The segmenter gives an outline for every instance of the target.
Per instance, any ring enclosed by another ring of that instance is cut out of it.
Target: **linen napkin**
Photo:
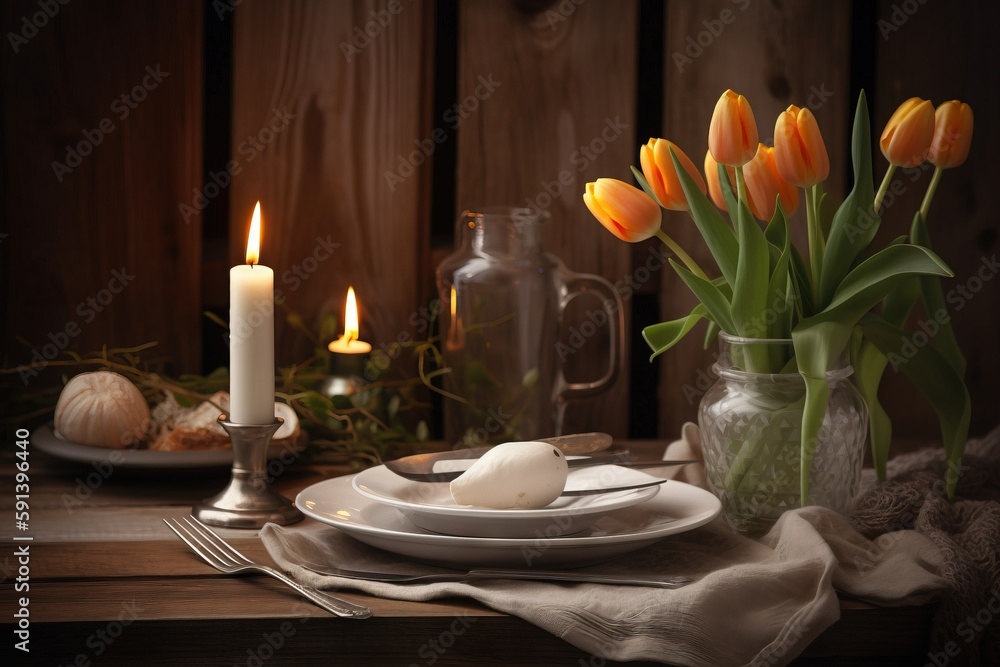
[[[836,588],[853,596],[889,605],[921,604],[934,596],[947,585],[936,573],[941,564],[939,552],[927,538],[908,530],[884,550],[876,563],[856,556],[871,553],[875,546],[855,531],[844,517],[823,508],[810,507],[786,513],[760,542],[737,535],[719,518],[704,527],[673,536],[615,561],[580,571],[679,574],[697,579],[694,584],[675,590],[642,587],[478,579],[475,583],[387,584],[319,575],[300,567],[289,556],[290,551],[339,567],[422,574],[443,570],[406,561],[401,557],[366,546],[332,527],[311,523],[294,527],[264,526],[260,536],[273,559],[301,582],[328,590],[351,589],[386,598],[419,601],[458,596],[472,598],[493,609],[525,619],[593,655],[616,661],[643,660],[690,666],[723,665],[786,664],[840,616]],[[855,563],[864,563],[865,571],[856,570]]]

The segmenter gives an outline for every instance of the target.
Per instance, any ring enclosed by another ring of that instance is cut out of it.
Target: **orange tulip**
[[[797,210],[799,202],[797,188],[784,180],[777,169],[775,157],[775,149],[760,143],[755,157],[744,169],[749,208],[755,217],[765,222],[770,220],[773,216],[776,204],[775,198],[779,196],[786,217],[790,217]]]
[[[779,115],[775,125],[774,142],[774,155],[777,169],[783,179],[791,184],[804,188],[810,187],[828,178],[830,166],[827,151],[815,117],[810,110],[791,105]]]
[[[930,146],[928,158],[931,163],[940,168],[945,169],[960,166],[966,159],[970,148],[973,129],[973,112],[969,106],[956,100],[952,100],[941,104],[935,112],[935,125],[933,139]]]
[[[706,183],[689,157],[675,144],[667,140],[651,138],[647,144],[640,148],[640,162],[644,176],[662,206],[671,210],[686,210],[690,208],[685,196],[677,173],[670,155],[670,149],[672,148],[683,168],[695,181],[702,193],[706,193]]]
[[[727,205],[724,197],[718,172],[718,164],[712,156],[711,151],[707,151],[705,156],[704,167],[708,190],[709,195],[715,205],[723,211],[727,211]],[[735,181],[735,169],[727,166],[727,170],[731,187],[736,187],[732,185]]]
[[[935,115],[933,106],[930,101],[914,97],[902,103],[887,122],[880,139],[880,147],[887,160],[895,166],[914,167],[923,163],[926,159],[934,135],[935,125]]]
[[[714,110],[709,132],[709,147],[713,157],[717,162],[730,166],[740,166],[750,161],[757,152],[758,134],[752,109],[744,96],[737,94],[728,89],[720,98]]]
[[[662,210],[654,200],[644,192],[620,180],[608,178],[600,178],[595,182],[587,183],[583,198],[588,208],[601,224],[617,237],[628,242],[638,242],[650,238],[660,230]]]

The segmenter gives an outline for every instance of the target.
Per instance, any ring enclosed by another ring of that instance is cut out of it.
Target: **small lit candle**
[[[332,352],[342,354],[365,354],[371,352],[371,345],[366,342],[359,340],[360,321],[354,288],[349,286],[345,310],[345,331],[343,336],[329,344],[328,349]]]
[[[360,320],[356,297],[353,287],[349,287],[345,309],[345,326],[344,335],[329,344],[327,348],[331,351],[330,369],[332,375],[344,377],[362,377],[369,353],[372,347],[369,343],[359,340]]]
[[[230,422],[244,424],[271,424],[275,421],[274,398],[274,367],[273,272],[271,268],[259,264],[261,227],[260,203],[256,202],[247,243],[246,264],[232,267],[230,277]]]

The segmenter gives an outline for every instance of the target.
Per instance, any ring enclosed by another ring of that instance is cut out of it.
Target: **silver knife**
[[[553,581],[645,586],[672,589],[681,587],[692,583],[692,579],[684,576],[643,574],[639,575],[535,570],[493,569],[478,569],[435,574],[417,575],[351,570],[314,562],[299,554],[289,552],[285,554],[289,560],[311,571],[323,575],[370,581],[400,584],[420,584],[442,582],[457,582],[487,579],[507,579]]]
[[[412,481],[437,483],[450,482],[463,474],[464,470],[444,471],[434,472],[434,464],[441,461],[479,459],[490,447],[472,448],[414,455],[383,463],[387,469],[396,474]],[[615,465],[631,468],[651,468],[690,464],[697,462],[692,460],[638,460],[626,450],[618,449],[595,457],[566,459],[570,469],[603,465]],[[565,436],[561,438],[540,439],[539,442],[548,442],[562,449],[557,440],[563,441],[577,436]],[[580,434],[585,437],[604,434]],[[573,495],[586,495],[580,492]]]

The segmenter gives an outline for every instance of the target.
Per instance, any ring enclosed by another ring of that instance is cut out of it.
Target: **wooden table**
[[[1,501],[6,513],[5,548],[0,558],[4,592],[3,627],[5,650],[16,642],[18,599],[28,597],[30,654],[12,650],[17,665],[86,665],[186,664],[260,667],[285,664],[388,665],[615,665],[588,654],[518,618],[492,611],[475,602],[461,599],[423,603],[379,599],[347,592],[337,594],[372,608],[375,617],[361,621],[338,619],[298,597],[292,590],[267,577],[225,577],[203,563],[175,538],[159,519],[188,515],[192,504],[219,491],[228,479],[228,470],[140,472],[65,462],[33,450],[30,455],[30,529],[14,530],[14,462],[8,459],[0,467],[9,483]],[[886,609],[843,599],[841,619],[814,642],[796,664],[912,664],[925,656],[934,606]],[[275,487],[290,498],[310,484],[348,472],[338,467],[293,464],[280,475]],[[271,563],[255,532],[222,531],[246,556]],[[632,450],[662,451],[663,443],[631,443]],[[28,564],[20,565],[17,552],[27,547]]]

